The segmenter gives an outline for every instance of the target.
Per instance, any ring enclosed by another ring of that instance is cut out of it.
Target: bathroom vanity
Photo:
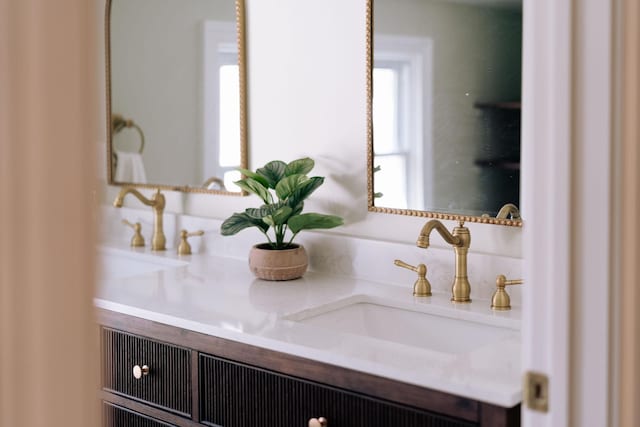
[[[518,310],[494,314],[485,302],[454,306],[443,293],[427,298],[412,297],[410,287],[390,286],[369,281],[309,272],[300,280],[288,282],[265,282],[252,278],[244,260],[200,254],[181,258],[172,254],[152,255],[141,250],[106,248],[101,252],[104,274],[96,297],[101,347],[101,393],[105,426],[247,426],[251,425],[308,426],[324,416],[330,426],[493,426],[519,426],[521,392],[519,361],[520,335]]]
[[[519,426],[521,393],[520,344],[520,311],[491,311],[493,280],[500,273],[512,279],[520,277],[518,253],[520,234],[511,230],[480,234],[471,250],[468,286],[466,269],[470,235],[461,222],[521,226],[520,217],[500,218],[500,205],[518,203],[519,195],[499,194],[501,185],[520,188],[513,176],[485,177],[472,163],[480,155],[496,155],[491,128],[473,106],[482,101],[520,99],[521,5],[514,1],[509,10],[441,2],[377,2],[365,1],[366,16],[346,25],[351,29],[366,21],[366,54],[345,51],[345,57],[367,58],[367,99],[359,92],[352,95],[367,118],[366,176],[336,175],[335,171],[347,169],[325,153],[340,153],[341,159],[360,155],[363,150],[343,146],[363,129],[308,141],[307,148],[324,159],[333,178],[329,192],[339,199],[320,202],[349,214],[357,229],[364,221],[364,210],[457,221],[454,270],[451,250],[429,249],[427,260],[414,246],[388,242],[405,241],[402,230],[378,219],[364,234],[366,241],[344,244],[323,236],[311,237],[312,271],[292,282],[266,282],[254,279],[246,265],[247,236],[222,243],[211,221],[190,221],[165,212],[159,190],[152,202],[132,188],[232,195],[242,194],[221,184],[236,165],[248,169],[247,74],[261,77],[259,40],[278,32],[308,13],[301,8],[253,6],[252,70],[246,69],[245,1],[137,2],[106,0],[107,183],[120,188],[115,205],[119,208],[129,192],[155,212],[121,214],[122,218],[142,222],[146,233],[153,222],[152,249],[164,249],[163,219],[167,229],[166,247],[170,248],[178,230],[207,230],[204,253],[181,258],[173,250],[150,253],[142,249],[102,248],[103,272],[96,296],[102,356],[101,394],[105,426],[321,426],[488,426]],[[409,138],[387,144],[381,131],[373,138],[373,87],[379,85],[378,72],[395,73],[404,80],[392,93],[412,95],[389,100],[412,109],[389,108],[404,117],[386,116],[388,123],[403,125],[390,133]],[[427,263],[434,296],[413,297],[411,284],[417,278],[393,266],[394,257],[414,264]],[[228,209],[220,198],[212,201],[192,197],[185,204],[174,199],[170,212],[219,216]],[[147,169],[149,179],[122,178],[124,153],[136,155]],[[236,85],[237,114],[223,119],[218,112],[236,110],[223,106],[218,93]],[[224,122],[238,129],[233,146],[221,151],[218,138]],[[332,117],[344,100],[342,75],[332,89],[339,96],[327,104]],[[285,158],[298,149],[299,131],[289,146],[270,146],[269,151]],[[366,180],[368,205],[343,181],[346,177],[362,190]],[[234,164],[221,162],[216,153],[228,150],[238,159]],[[461,272],[451,303],[450,275]],[[329,62],[349,43],[331,45]],[[428,246],[429,226],[421,234],[420,251]],[[278,129],[275,139],[261,133],[259,140],[287,140]],[[380,241],[374,240],[380,224],[389,231]],[[309,69],[302,77],[306,88],[316,71]],[[235,70],[223,84],[223,66]],[[265,85],[279,90],[275,74]],[[258,101],[255,118],[266,117]],[[202,64],[205,68],[188,71],[188,64]],[[108,230],[104,235],[112,239],[119,230]],[[280,45],[284,40],[277,39],[263,46]],[[497,245],[506,256],[493,256]],[[221,188],[210,188],[212,180],[220,182]],[[461,170],[473,174],[458,180]],[[260,159],[260,150],[254,151],[252,161]],[[494,55],[488,47],[510,55]],[[389,197],[403,192],[402,201]],[[144,145],[143,129],[151,144]],[[157,102],[165,93],[169,102]],[[497,85],[499,93],[487,91]]]

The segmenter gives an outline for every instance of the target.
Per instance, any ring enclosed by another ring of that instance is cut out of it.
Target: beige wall
[[[97,15],[94,2],[83,0],[65,0],[53,2],[46,0],[0,0],[0,201],[0,403],[0,426],[84,427],[99,425],[96,395],[99,361],[97,349],[97,331],[92,321],[93,267],[95,212],[92,208],[93,167],[96,115],[96,88],[93,33]]]
[[[613,264],[621,269],[614,279],[620,279],[619,286],[614,287],[619,290],[620,309],[615,311],[620,326],[617,357],[614,363],[618,364],[617,377],[613,384],[617,387],[616,399],[612,403],[614,408],[619,411],[619,426],[640,426],[640,368],[638,364],[640,357],[640,292],[638,288],[640,249],[640,227],[638,223],[637,213],[640,209],[640,151],[638,144],[640,137],[640,125],[638,121],[640,114],[640,55],[638,49],[640,45],[640,4],[634,0],[621,1],[620,15],[622,32],[620,63],[621,94],[621,132],[620,136],[621,184],[618,202],[620,217],[616,228],[619,233],[618,248],[616,253],[620,255],[619,264]]]

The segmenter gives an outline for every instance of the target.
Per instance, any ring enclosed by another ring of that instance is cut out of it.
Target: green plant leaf
[[[288,205],[292,208],[292,212],[291,216],[295,216],[300,214],[303,211],[304,207],[304,203],[300,202],[294,205],[293,203],[294,201],[290,199],[287,201]]]
[[[250,218],[263,220],[262,219],[265,217],[271,214],[273,210],[268,208],[269,205],[265,205],[259,208],[248,208],[244,211]]]
[[[277,195],[280,200],[284,200],[290,196],[301,184],[310,179],[304,175],[296,174],[290,176],[284,177],[276,186],[275,190]]]
[[[262,176],[254,172],[247,169],[239,168],[237,168],[237,170],[247,177],[254,179],[256,181],[260,182],[265,188],[269,188],[269,184],[267,180]]]
[[[276,160],[268,163],[263,167],[256,170],[256,173],[264,178],[267,182],[269,188],[275,189],[277,184],[285,175],[286,163],[280,160]]]
[[[294,209],[289,206],[286,202],[279,202],[274,204],[264,205],[259,208],[247,208],[244,213],[249,217],[255,220],[261,220],[269,226],[273,227],[286,224],[290,216],[294,213]]]
[[[226,236],[234,235],[245,228],[254,227],[258,227],[264,233],[270,228],[265,222],[260,219],[251,218],[250,216],[245,213],[235,213],[221,224],[221,235]]]
[[[290,206],[285,202],[281,201],[281,202],[263,205],[259,208],[247,208],[245,211],[246,214],[253,218],[258,219],[262,219],[267,216],[272,215],[278,210],[285,206]]]
[[[250,177],[234,182],[234,183],[246,191],[257,195],[267,204],[272,203],[273,199],[272,195],[266,187],[258,181]]]
[[[311,177],[297,186],[297,187],[291,194],[288,199],[289,205],[293,207],[297,206],[301,203],[315,191],[318,187],[322,185],[324,181],[324,177]]]
[[[315,162],[309,158],[303,158],[292,161],[288,164],[279,160],[272,161],[254,171],[238,168],[244,177],[236,183],[240,188],[261,198],[264,204],[258,208],[248,208],[242,213],[236,213],[222,223],[221,230],[223,236],[233,235],[246,228],[256,227],[266,235],[268,241],[276,248],[283,248],[287,246],[284,241],[285,236],[289,231],[292,235],[289,244],[295,237],[299,231],[307,229],[321,229],[332,228],[343,224],[343,219],[336,216],[313,213],[303,214],[304,202],[314,191],[324,183],[324,177],[308,177],[307,174],[313,169]],[[272,226],[275,236],[275,240],[271,239],[267,232]]]
[[[285,176],[300,175],[305,175],[309,173],[313,168],[315,164],[313,160],[307,157],[308,158],[303,158],[290,162],[286,167],[285,172]]]
[[[293,210],[288,206],[283,206],[274,212],[263,220],[272,226],[285,224],[290,217]]]
[[[294,233],[297,233],[302,230],[315,229],[327,229],[336,227],[341,225],[344,223],[342,218],[337,216],[314,213],[308,213],[295,216],[290,218],[288,222],[289,229]]]

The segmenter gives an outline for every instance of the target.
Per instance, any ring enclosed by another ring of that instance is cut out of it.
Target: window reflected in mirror
[[[157,187],[177,190],[241,194],[241,189],[233,184],[240,176],[236,169],[247,165],[246,154],[247,148],[245,114],[244,2],[239,0],[109,0],[107,6],[107,74],[109,109],[108,179],[110,184],[132,184],[142,187]],[[119,118],[122,124],[116,125],[115,118]],[[140,148],[143,137],[144,149]]]
[[[384,212],[464,217],[468,220],[494,218],[505,204],[520,205],[520,122],[522,31],[522,0],[374,0],[369,5],[369,107],[369,191],[370,209]]]

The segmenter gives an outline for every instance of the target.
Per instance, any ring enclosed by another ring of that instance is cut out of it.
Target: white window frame
[[[219,102],[220,96],[219,86],[220,82],[220,75],[219,70],[222,65],[238,65],[238,48],[236,40],[236,24],[231,22],[205,21],[203,28],[203,109],[202,128],[203,158],[201,159],[203,175],[200,180],[203,182],[212,177],[217,177],[223,179],[226,172],[234,170],[239,165],[226,167],[221,165],[219,152],[220,136],[219,130],[220,108]],[[228,60],[233,57],[233,61]]]
[[[432,123],[433,69],[433,40],[429,38],[376,34],[374,46],[374,67],[397,68],[391,64],[402,64],[404,84],[400,86],[401,93],[398,108],[400,132],[403,137],[400,143],[400,152],[392,154],[406,154],[408,170],[406,175],[408,209],[432,205],[433,197],[433,180],[434,176],[433,161]],[[413,96],[409,89],[414,87],[414,94],[420,94],[423,96]]]

